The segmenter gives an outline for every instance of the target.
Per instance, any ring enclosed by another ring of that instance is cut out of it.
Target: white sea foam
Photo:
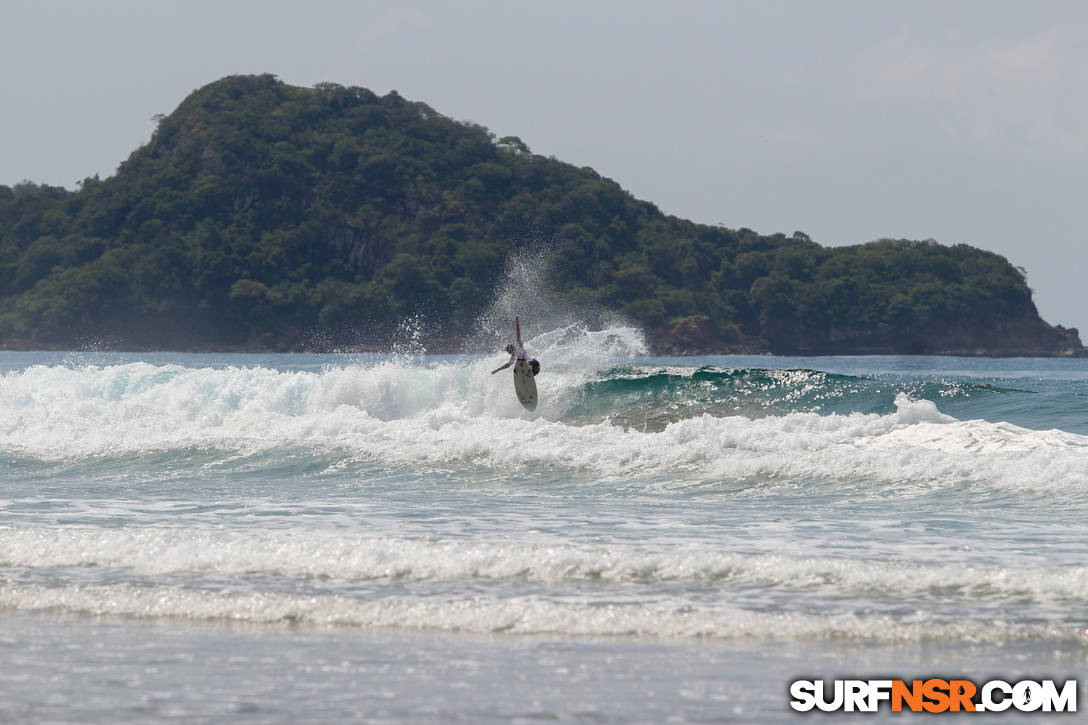
[[[1011,640],[1084,642],[1084,633],[1075,627],[968,620],[938,622],[911,616],[866,615],[851,612],[817,615],[784,610],[758,611],[725,605],[701,607],[666,603],[593,603],[560,601],[533,596],[456,598],[447,596],[392,596],[373,599],[341,596],[305,596],[277,593],[240,593],[171,587],[149,589],[127,585],[53,587],[48,586],[0,584],[0,608],[29,611],[141,617],[161,617],[263,624],[423,629],[484,634],[499,633],[571,636],[646,636],[670,638],[843,639],[877,642],[966,641],[997,642]]]
[[[117,529],[68,527],[0,527],[0,566],[21,569],[89,567],[143,576],[271,574],[303,580],[430,582],[449,582],[510,580],[553,584],[563,582],[686,584],[701,586],[755,585],[812,592],[823,591],[839,596],[883,594],[969,600],[1029,596],[1039,602],[1088,605],[1088,566],[1033,567],[929,563],[880,559],[738,553],[703,545],[642,547],[631,543],[602,546],[555,542],[529,543],[484,539],[424,540],[351,536],[309,532],[247,532],[216,529],[150,527]]]
[[[565,421],[567,407],[606,360],[622,360],[638,351],[638,332],[621,328],[596,333],[574,328],[545,335],[548,371],[540,380],[543,402],[535,415],[520,409],[506,382],[488,373],[503,357],[418,364],[391,359],[369,366],[346,365],[317,372],[285,372],[259,367],[218,369],[136,363],[98,367],[37,366],[0,375],[0,452],[44,460],[94,459],[178,450],[206,450],[231,456],[304,448],[341,466],[376,461],[391,465],[481,466],[538,471],[551,468],[584,473],[598,480],[628,480],[651,476],[681,484],[685,481],[810,479],[864,481],[928,490],[938,485],[978,484],[1007,490],[1088,492],[1088,437],[1057,431],[1039,431],[978,420],[957,420],[941,413],[933,402],[898,396],[892,415],[798,413],[754,418],[711,414],[671,422],[662,430],[645,432],[604,423],[575,425]]]

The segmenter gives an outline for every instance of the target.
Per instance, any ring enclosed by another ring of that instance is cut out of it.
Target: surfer
[[[518,360],[527,361],[533,376],[537,375],[540,369],[540,363],[534,358],[528,357],[523,345],[521,337],[519,316],[516,315],[514,319],[515,323],[516,339],[516,346],[513,344],[509,344],[505,347],[505,351],[511,356],[508,362],[492,371],[491,374],[495,374],[500,371],[510,367]]]

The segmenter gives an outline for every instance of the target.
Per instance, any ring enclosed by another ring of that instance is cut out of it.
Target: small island
[[[11,349],[102,347],[137,350],[270,350],[381,349],[404,319],[420,314],[436,332],[430,351],[458,351],[492,296],[509,256],[534,249],[548,250],[550,283],[558,302],[576,309],[616,312],[645,329],[653,351],[665,354],[726,353],[834,354],[1080,355],[1084,353],[1077,331],[1047,324],[1038,314],[1023,272],[1002,256],[962,244],[887,239],[849,247],[824,247],[798,231],[788,236],[699,224],[664,214],[593,170],[535,154],[516,136],[498,138],[480,125],[451,120],[421,102],[330,83],[302,89],[262,75],[228,77],[194,91],[108,179],[86,178],[75,191],[26,182],[0,189],[0,346]]]

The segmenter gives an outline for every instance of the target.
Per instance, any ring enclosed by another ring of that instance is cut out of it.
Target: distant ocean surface
[[[906,357],[648,357],[638,331],[622,327],[593,332],[572,325],[539,334],[530,346],[542,363],[537,412],[524,412],[513,395],[510,371],[490,375],[506,356],[0,353],[0,722],[462,722],[791,722],[787,684],[800,677],[1088,677],[1088,360]],[[886,712],[875,720],[918,719]]]

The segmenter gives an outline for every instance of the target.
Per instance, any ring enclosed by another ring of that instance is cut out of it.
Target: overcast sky
[[[1088,332],[1088,249],[1084,243],[1088,182],[1088,3],[1035,1],[787,2],[581,1],[516,2],[306,1],[0,0],[0,185],[26,180],[67,186],[96,173],[104,177],[152,134],[154,114],[171,112],[192,90],[229,74],[267,72],[298,86],[330,81],[423,101],[445,115],[482,124],[498,135],[519,135],[535,152],[594,169],[671,214],[701,222],[768,233],[802,231],[824,245],[852,244],[887,237],[963,242],[1000,253],[1025,269],[1044,319]]]

